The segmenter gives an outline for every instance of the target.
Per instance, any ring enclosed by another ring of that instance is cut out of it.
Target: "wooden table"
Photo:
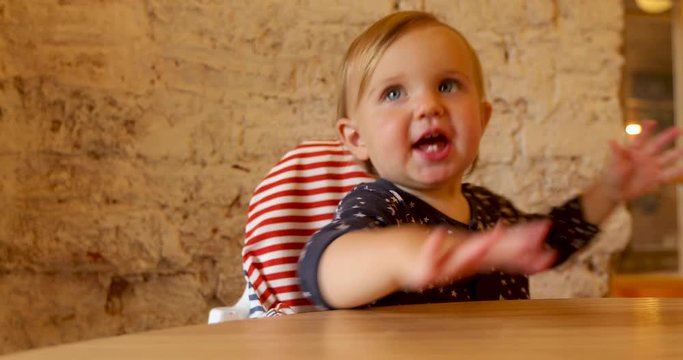
[[[683,359],[683,299],[627,298],[604,298],[599,299],[543,300],[478,302],[440,304],[379,308],[369,311],[332,311],[266,319],[237,321],[213,325],[193,326],[101,339],[7,355],[4,359],[283,359],[456,359]]]

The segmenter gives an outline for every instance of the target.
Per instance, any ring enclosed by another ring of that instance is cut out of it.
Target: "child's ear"
[[[369,158],[366,147],[354,123],[349,118],[342,118],[337,121],[336,126],[339,136],[342,142],[357,159],[361,161],[367,161]]]
[[[486,101],[482,101],[481,106],[481,115],[482,127],[484,130],[487,126],[491,117],[492,113],[492,106],[490,102]]]

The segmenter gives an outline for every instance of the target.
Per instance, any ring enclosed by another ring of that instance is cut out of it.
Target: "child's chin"
[[[438,173],[425,174],[419,181],[425,186],[428,187],[434,187],[452,184],[452,183],[459,182],[459,178],[452,176],[451,172],[445,173],[442,172]]]

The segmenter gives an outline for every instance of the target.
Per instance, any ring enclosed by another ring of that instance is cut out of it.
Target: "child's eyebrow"
[[[453,75],[464,78],[468,80],[472,79],[471,78],[467,73],[459,70],[451,69],[453,70],[447,70],[443,73],[446,75]]]
[[[379,80],[379,82],[378,86],[381,86],[392,83],[397,83],[401,81],[404,77],[404,75],[400,74],[401,75],[396,75],[392,76],[382,79]]]
[[[373,94],[378,91],[382,90],[388,86],[393,85],[395,85],[401,82],[401,81],[404,77],[404,75],[394,75],[377,81],[376,85],[375,85],[368,89],[367,93],[369,94]]]

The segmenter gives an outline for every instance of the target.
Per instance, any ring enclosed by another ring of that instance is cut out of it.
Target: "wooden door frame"
[[[675,0],[671,18],[672,24],[672,44],[674,84],[674,110],[675,122],[677,126],[683,127],[683,5],[681,0]],[[683,184],[677,184],[677,196],[678,238],[678,273],[683,275]],[[678,141],[678,146],[683,146],[682,141]]]

